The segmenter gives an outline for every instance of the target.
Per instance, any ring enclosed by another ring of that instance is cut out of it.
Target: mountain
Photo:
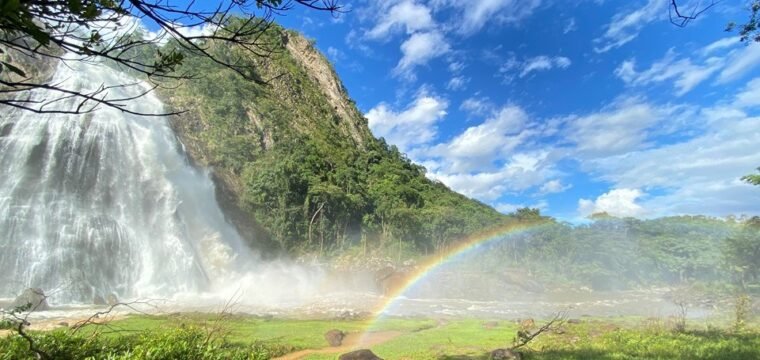
[[[212,53],[223,58],[240,57],[256,70],[255,76],[268,83],[262,86],[204,58],[188,54],[180,70],[195,73],[200,77],[165,86],[159,90],[160,97],[171,109],[185,111],[171,120],[172,126],[192,159],[200,165],[210,167],[217,187],[217,196],[230,220],[237,226],[243,236],[260,248],[285,250],[295,254],[354,249],[364,252],[381,251],[401,255],[402,252],[430,253],[465,235],[500,223],[506,218],[491,207],[450,190],[444,184],[425,178],[425,168],[412,162],[394,146],[372,136],[365,119],[348,94],[329,61],[315,48],[314,43],[295,32],[274,25],[261,40],[275,49],[268,57],[253,57],[237,48],[207,44]]]

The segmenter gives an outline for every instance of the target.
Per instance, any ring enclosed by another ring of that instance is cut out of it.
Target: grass
[[[403,334],[370,348],[383,359],[451,359],[488,359],[488,353],[493,349],[509,346],[519,326],[514,322],[505,320],[495,322],[473,319],[451,319],[391,318],[372,324],[365,320],[315,320],[271,319],[249,316],[229,316],[218,322],[216,316],[205,314],[182,314],[171,316],[132,316],[110,323],[118,332],[104,332],[103,336],[118,342],[119,337],[129,337],[146,331],[161,332],[179,328],[194,327],[215,328],[213,324],[221,324],[226,342],[244,350],[254,343],[292,351],[303,349],[317,349],[327,347],[322,334],[334,327],[347,332],[360,333],[370,327],[372,331],[395,331]],[[686,332],[672,331],[672,324],[666,319],[627,318],[584,318],[578,323],[566,323],[560,329],[542,335],[522,349],[526,359],[760,359],[760,328],[756,322],[749,324],[745,331],[736,333],[722,323],[720,328],[696,321],[690,322]],[[336,359],[338,354],[311,354],[304,359],[316,360]],[[94,326],[84,330],[92,333]],[[0,339],[0,349],[3,342],[9,339]]]

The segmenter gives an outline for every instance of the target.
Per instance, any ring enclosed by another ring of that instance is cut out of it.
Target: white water
[[[203,292],[225,296],[240,295],[246,300],[277,302],[284,298],[301,299],[316,292],[320,273],[283,264],[261,264],[249,251],[234,228],[226,222],[215,198],[213,184],[206,173],[190,166],[180,144],[170,128],[166,118],[133,116],[112,108],[102,107],[91,115],[38,114],[1,108],[0,129],[4,129],[0,144],[0,297],[12,297],[29,287],[39,287],[48,293],[53,304],[91,303],[96,295],[104,297],[114,293],[120,299],[155,297],[189,299]],[[72,62],[72,68],[60,64],[52,82],[84,92],[95,90],[98,86],[135,83],[134,79],[105,66]],[[165,110],[158,98],[151,93],[128,103],[128,109],[142,113],[160,113]],[[142,93],[148,87],[141,85],[111,89],[108,98],[125,98]],[[64,110],[76,109],[79,99],[70,99],[51,107]],[[53,99],[60,94],[36,90],[31,97],[36,100]]]

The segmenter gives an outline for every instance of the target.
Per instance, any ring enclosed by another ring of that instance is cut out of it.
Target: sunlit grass
[[[228,342],[242,348],[257,343],[290,351],[326,348],[327,344],[323,336],[329,329],[338,329],[350,333],[360,333],[369,329],[373,331],[392,331],[403,334],[371,347],[376,354],[385,359],[487,359],[490,351],[497,348],[510,346],[518,328],[517,322],[508,320],[393,318],[372,323],[368,320],[307,320],[268,318],[241,315],[220,317],[216,315],[191,313],[160,316],[132,316],[110,323],[111,333],[103,327],[92,326],[82,330],[89,332],[99,329],[118,344],[118,337],[136,334],[142,331],[161,331],[187,327],[199,327],[211,330],[218,329]],[[573,323],[566,323],[557,330],[543,334],[521,350],[528,359],[760,359],[760,327],[757,321],[751,322],[744,331],[737,333],[721,321],[720,328],[704,320],[689,321],[686,331],[678,332],[673,330],[672,318],[656,318],[621,317],[617,318],[583,318]],[[307,355],[305,359],[336,359],[339,353]]]

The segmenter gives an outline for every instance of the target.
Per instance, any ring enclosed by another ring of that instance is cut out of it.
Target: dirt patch
[[[337,347],[326,347],[318,349],[307,349],[287,354],[281,357],[275,358],[275,360],[294,360],[301,359],[309,355],[319,354],[343,353],[362,348],[366,348],[384,343],[406,333],[398,331],[378,331],[380,332],[357,333],[348,333],[342,342],[342,345]]]

